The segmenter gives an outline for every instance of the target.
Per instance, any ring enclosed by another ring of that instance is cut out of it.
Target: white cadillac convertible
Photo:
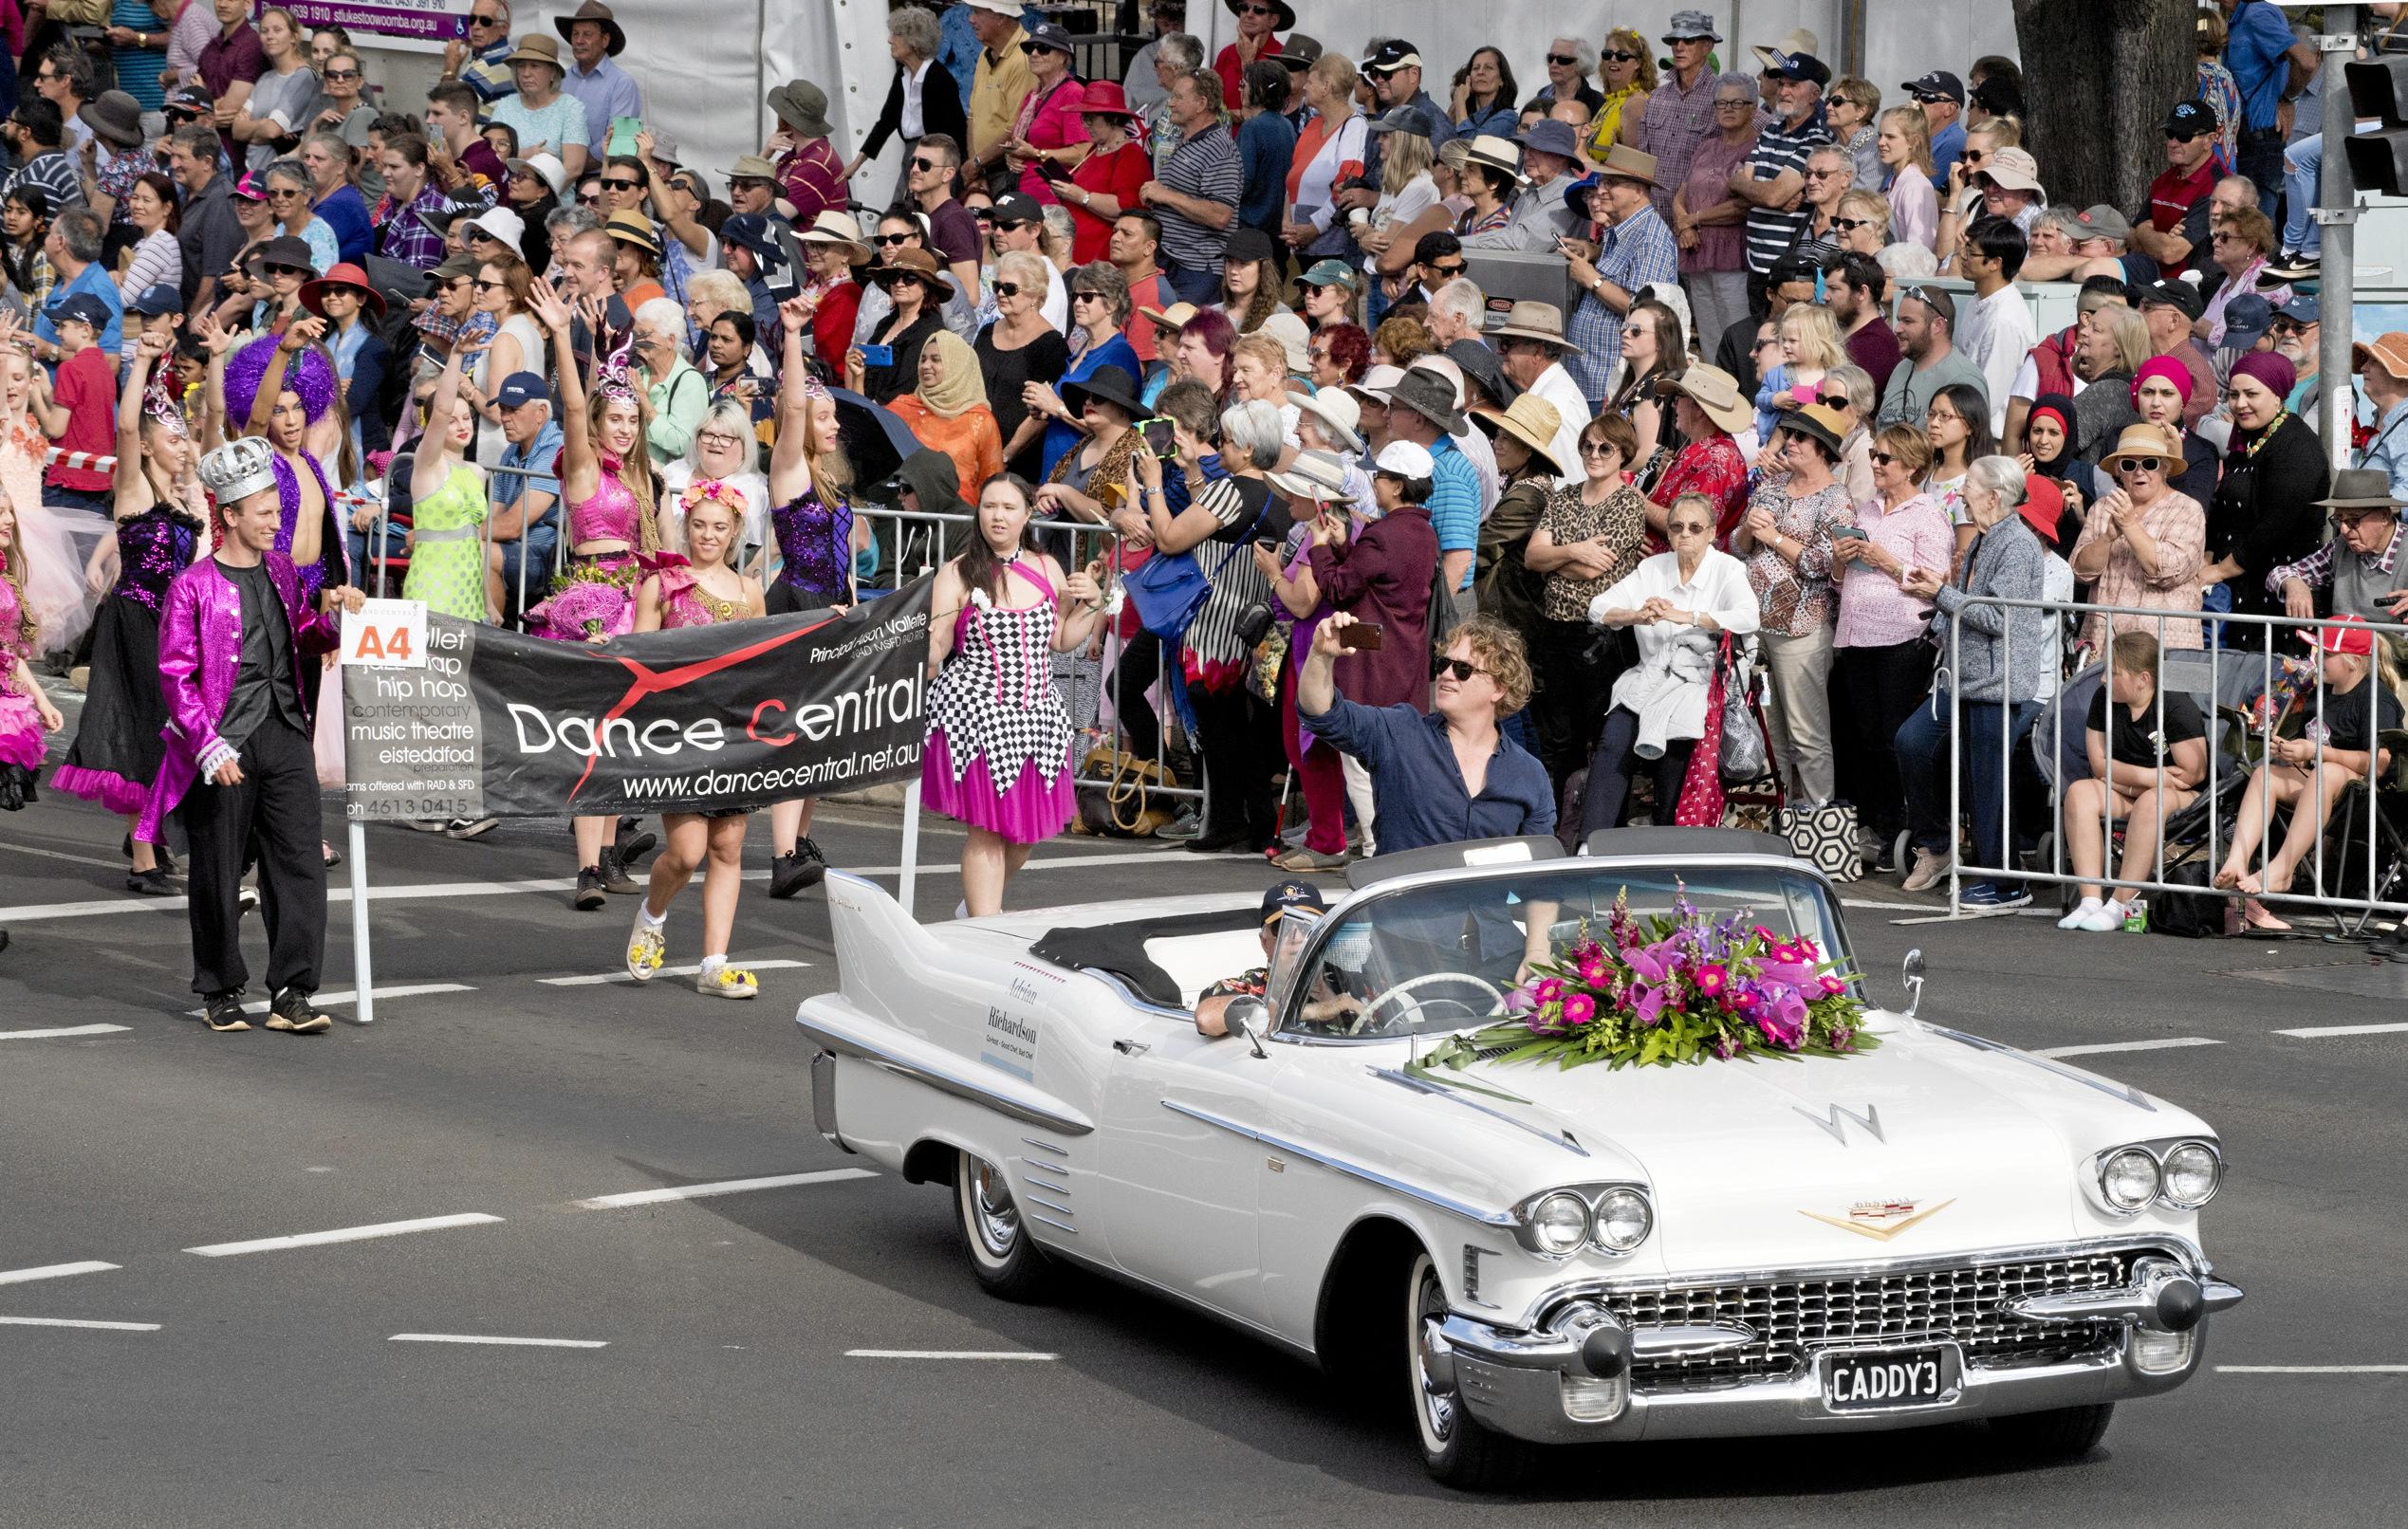
[[[1203,895],[1052,909],[922,927],[867,880],[828,875],[841,988],[803,1004],[818,1130],[836,1146],[954,1194],[972,1274],[998,1297],[1035,1299],[1063,1262],[1139,1284],[1327,1366],[1355,1368],[1396,1397],[1435,1476],[1464,1486],[1509,1485],[1531,1465],[1530,1444],[1870,1430],[1981,1417],[2015,1448],[2071,1456],[2098,1442],[2118,1401],[2172,1391],[2201,1365],[2208,1317],[2243,1298],[2211,1270],[2197,1223],[2224,1170],[2217,1138],[2196,1115],[2111,1080],[1899,1012],[1865,1008],[1862,1054],[1710,1059],[1695,1065],[1567,1068],[1482,1057],[1454,1070],[1428,1065],[1433,1048],[1496,1022],[1516,979],[1532,916],[1569,941],[1622,902],[1634,916],[1683,905],[1815,945],[1853,971],[1832,889],[1780,840],[1736,831],[1638,829],[1600,835],[1576,857],[1544,838],[1454,845],[1359,862],[1326,915],[1284,917],[1262,1000],[1231,1006],[1232,1039],[1205,1040],[1191,1014],[1202,988],[1264,964],[1255,897]]]

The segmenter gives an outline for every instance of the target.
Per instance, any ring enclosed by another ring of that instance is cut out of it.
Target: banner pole
[[[919,843],[919,822],[921,797],[921,780],[917,774],[907,782],[904,795],[901,846],[901,865],[898,893],[900,905],[907,915],[914,915]]]
[[[375,1022],[369,924],[369,901],[363,822],[355,818],[346,822],[346,850],[350,884],[355,1004],[353,1023],[363,1026]]]

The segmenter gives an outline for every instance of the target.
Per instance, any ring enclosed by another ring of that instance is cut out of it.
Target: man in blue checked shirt
[[[1640,288],[1677,282],[1678,249],[1676,236],[1653,206],[1652,194],[1658,187],[1656,157],[1619,142],[1610,149],[1588,198],[1589,212],[1603,227],[1601,244],[1593,263],[1576,242],[1566,242],[1570,273],[1584,293],[1572,312],[1566,335],[1573,346],[1569,367],[1593,411],[1602,404],[1621,359],[1623,322]]]
[[[510,32],[511,11],[507,0],[474,0],[467,15],[465,39],[454,39],[445,46],[442,80],[458,80],[474,90],[480,101],[487,105],[517,92],[511,68],[505,61],[511,48]]]

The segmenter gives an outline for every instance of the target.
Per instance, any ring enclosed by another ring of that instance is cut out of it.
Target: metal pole
[[[346,824],[346,840],[351,895],[351,916],[355,1005],[353,1023],[363,1026],[375,1022],[364,824],[357,818],[349,818]]]
[[[2353,338],[2355,192],[2344,144],[2357,126],[2343,66],[2356,53],[2359,14],[2356,6],[2327,6],[2324,11],[2325,34],[2320,35],[2324,156],[2318,204],[2312,215],[2322,227],[2321,292],[2324,320],[2320,329],[2321,430],[2333,470],[2351,466],[2351,426],[2354,416],[2354,394],[2350,384]]]
[[[907,915],[914,915],[917,863],[921,801],[921,782],[916,775],[907,783],[903,805],[900,877],[898,887],[898,900]]]

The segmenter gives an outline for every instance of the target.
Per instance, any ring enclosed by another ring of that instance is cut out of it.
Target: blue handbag
[[[1168,644],[1179,641],[1210,596],[1212,584],[1191,551],[1174,554],[1158,553],[1124,578],[1123,585],[1144,629]],[[1235,543],[1215,566],[1212,578],[1217,579],[1234,557],[1249,550],[1251,539],[1264,521],[1267,511],[1258,514],[1246,536]]]

